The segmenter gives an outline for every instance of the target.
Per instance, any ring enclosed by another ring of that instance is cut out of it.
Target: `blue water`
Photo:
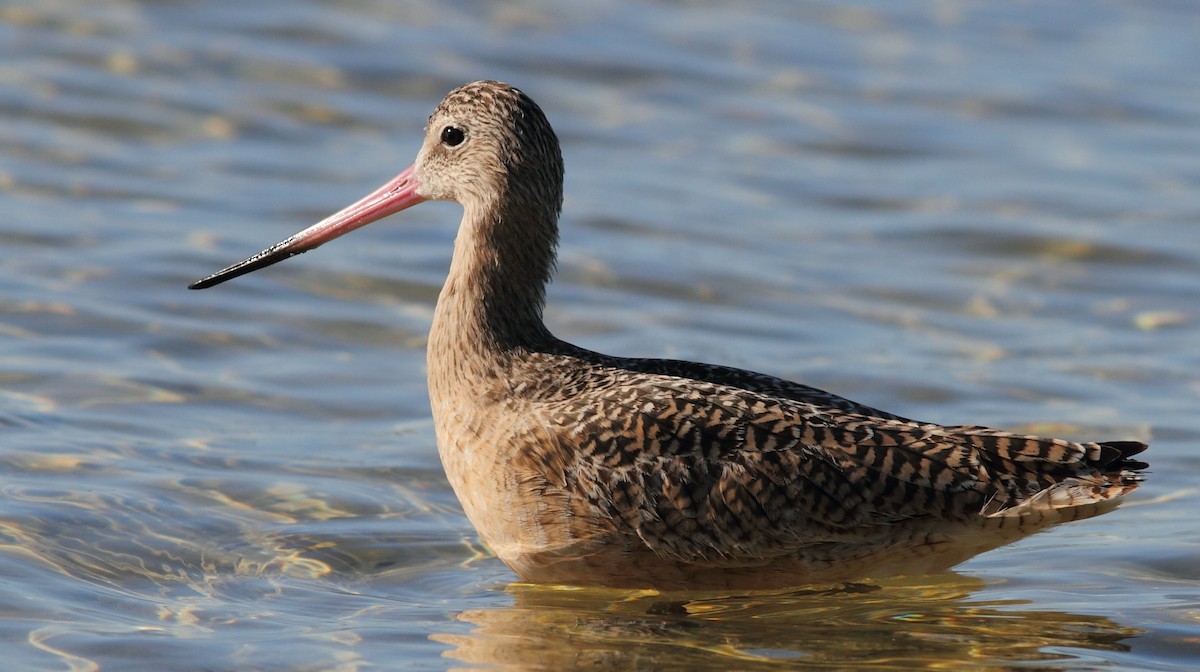
[[[0,515],[0,644],[9,670],[518,668],[772,669],[781,667],[1168,670],[1200,665],[1200,418],[1200,13],[1191,2],[1093,3],[741,3],[724,9],[677,2],[159,2],[42,0],[0,4]],[[484,77],[519,85],[544,107],[562,139],[568,175],[559,269],[546,316],[556,334],[601,352],[722,362],[801,380],[910,417],[1086,438],[1151,440],[1152,476],[1116,513],[1049,532],[969,561],[951,573],[838,588],[683,601],[651,594],[526,587],[480,546],[440,471],[425,392],[424,341],[460,212],[453,204],[424,205],[304,256],[205,293],[183,290],[192,281],[287,236],[372,189],[412,161],[428,113],[449,88]]]

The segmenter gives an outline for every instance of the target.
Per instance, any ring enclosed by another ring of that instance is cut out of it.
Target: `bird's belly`
[[[1036,531],[981,518],[922,518],[858,530],[848,529],[835,538],[815,529],[812,538],[794,537],[787,543],[769,536],[740,544],[750,552],[737,551],[731,546],[676,558],[662,538],[643,538],[643,534],[684,534],[686,530],[639,529],[637,503],[606,501],[601,488],[590,498],[583,495],[593,489],[564,486],[571,477],[550,450],[534,450],[530,446],[551,447],[553,440],[536,436],[530,426],[518,422],[529,415],[517,412],[466,417],[459,413],[436,411],[437,444],[449,480],[468,518],[488,548],[526,582],[669,590],[767,589],[937,571],[951,567],[976,554]]]
[[[509,480],[508,472],[499,469],[485,477],[451,479],[466,515],[487,547],[523,580],[532,583],[662,590],[738,590],[773,589],[944,570],[1007,540],[976,536],[977,530],[956,530],[950,535],[926,529],[900,527],[883,536],[776,549],[762,557],[677,559],[654,551],[636,531],[617,519],[600,519],[580,514],[580,506],[563,495],[545,491],[535,496],[521,496],[524,484]]]
[[[644,548],[631,548],[618,545],[566,547],[543,552],[530,548],[495,549],[502,560],[525,581],[532,583],[671,591],[768,590],[816,584],[836,583],[907,574],[922,574],[946,570],[985,549],[967,545],[921,542],[877,547],[816,547],[769,559],[734,561],[685,561],[660,556]]]

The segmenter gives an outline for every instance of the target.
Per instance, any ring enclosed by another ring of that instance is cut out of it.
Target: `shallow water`
[[[363,669],[472,667],[701,669],[834,668],[1182,669],[1200,662],[1200,418],[1200,196],[1200,14],[1191,3],[743,3],[723,10],[690,3],[281,2],[65,2],[0,3],[0,339],[0,636],[7,669]],[[802,380],[908,416],[1086,438],[1150,439],[1152,476],[1121,510],[981,556],[944,575],[736,597],[569,590],[522,585],[480,546],[441,474],[428,415],[422,347],[460,211],[453,205],[425,205],[288,263],[206,292],[185,292],[185,284],[288,235],[380,184],[412,160],[426,115],[450,87],[486,76],[516,83],[538,100],[560,133],[569,172],[560,264],[546,319],[559,336],[605,352],[723,362]]]

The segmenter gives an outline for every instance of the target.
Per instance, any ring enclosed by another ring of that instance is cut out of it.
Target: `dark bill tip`
[[[204,289],[218,285],[224,282],[269,266],[307,251],[307,249],[282,249],[291,243],[291,239],[280,243],[236,264],[230,266],[204,278],[188,285],[188,290],[195,290]]]

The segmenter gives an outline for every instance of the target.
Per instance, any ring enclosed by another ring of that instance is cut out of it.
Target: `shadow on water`
[[[474,626],[469,634],[434,634],[432,639],[455,647],[445,655],[471,666],[486,665],[509,669],[763,669],[785,667],[864,669],[967,668],[1018,665],[1025,669],[1052,668],[1058,664],[1130,650],[1125,641],[1141,632],[1105,617],[1048,610],[1025,610],[1023,600],[983,601],[972,596],[987,585],[982,581],[950,572],[938,575],[822,588],[730,596],[701,595],[672,597],[659,594],[585,590],[513,584],[506,589],[515,602],[504,608],[463,611],[457,618]]]

